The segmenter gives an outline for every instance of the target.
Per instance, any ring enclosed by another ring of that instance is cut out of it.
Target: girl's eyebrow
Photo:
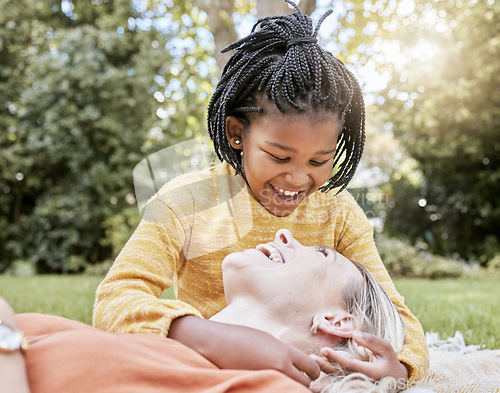
[[[277,142],[265,141],[264,143],[275,147],[285,151],[296,152],[296,149],[294,149],[288,146],[283,145]],[[325,155],[328,154],[335,153],[336,149],[336,145],[335,148],[330,150],[320,151],[315,154]]]

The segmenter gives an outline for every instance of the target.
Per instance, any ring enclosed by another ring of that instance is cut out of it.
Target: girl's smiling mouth
[[[299,194],[300,191],[292,191],[283,189],[277,186],[270,185],[274,188],[274,190],[281,194],[285,196],[294,197]]]
[[[297,205],[304,199],[306,195],[306,191],[302,190],[301,191],[284,189],[278,186],[273,185],[270,183],[268,183],[273,193],[273,199],[276,204],[283,204],[289,206],[293,205]]]
[[[304,192],[305,191],[296,191],[284,189],[278,186],[272,185],[274,184],[269,183],[270,186],[276,195],[282,198],[287,200],[296,199],[300,194]]]

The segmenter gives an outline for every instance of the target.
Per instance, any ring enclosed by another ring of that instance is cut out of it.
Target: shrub
[[[412,246],[407,242],[401,239],[394,238],[390,238],[379,235],[376,241],[379,253],[390,275],[396,277],[429,278],[433,279],[459,277],[465,272],[461,263],[452,259],[432,254]]]

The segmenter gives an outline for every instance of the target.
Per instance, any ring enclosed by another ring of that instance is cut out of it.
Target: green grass
[[[91,324],[95,292],[103,277],[99,276],[75,275],[44,275],[24,277],[0,275],[0,295],[6,299],[17,313],[36,312],[57,315]],[[173,297],[173,290],[167,290],[162,297],[166,298]]]
[[[493,349],[500,348],[500,316],[498,304],[500,297],[499,280],[474,279],[435,280],[413,279],[396,279],[395,283],[399,291],[406,298],[406,303],[422,324],[425,331],[439,333],[442,338],[454,335],[457,330],[462,332],[467,344],[478,344]],[[38,312],[62,316],[91,324],[92,311],[95,291],[102,277],[81,275],[61,276],[52,275],[28,277],[0,276],[0,295],[7,299],[16,312]],[[174,297],[170,289],[162,298]]]
[[[426,332],[438,332],[441,338],[453,336],[457,330],[461,331],[467,344],[483,345],[489,349],[500,349],[500,315],[499,311],[500,287],[498,280],[459,279],[439,280],[409,279],[394,280],[398,290],[405,298],[405,303],[418,318]]]
[[[0,295],[6,299],[17,313],[30,312],[37,312],[63,316],[72,319],[91,324],[95,291],[102,278],[94,276],[67,276],[46,275],[42,276],[19,277],[15,276],[0,276]]]

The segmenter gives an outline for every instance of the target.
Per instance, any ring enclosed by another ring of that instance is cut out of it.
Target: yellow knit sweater
[[[293,213],[285,217],[273,216],[253,198],[241,176],[235,176],[234,171],[228,164],[224,163],[205,171],[181,176],[168,183],[149,201],[140,224],[117,258],[107,275],[97,290],[94,312],[94,325],[100,329],[119,332],[143,332],[167,336],[171,320],[187,314],[208,318],[222,309],[225,305],[221,265],[223,258],[230,253],[247,249],[272,240],[277,230],[287,228],[299,242],[307,246],[321,244],[331,246],[348,258],[364,264],[380,282],[398,308],[406,326],[406,344],[398,358],[410,367],[410,381],[422,378],[428,368],[428,353],[421,325],[404,304],[404,299],[398,294],[379,256],[374,243],[372,228],[361,208],[347,191],[323,193],[316,191],[301,202]],[[174,285],[176,300],[159,299],[163,291]]]

